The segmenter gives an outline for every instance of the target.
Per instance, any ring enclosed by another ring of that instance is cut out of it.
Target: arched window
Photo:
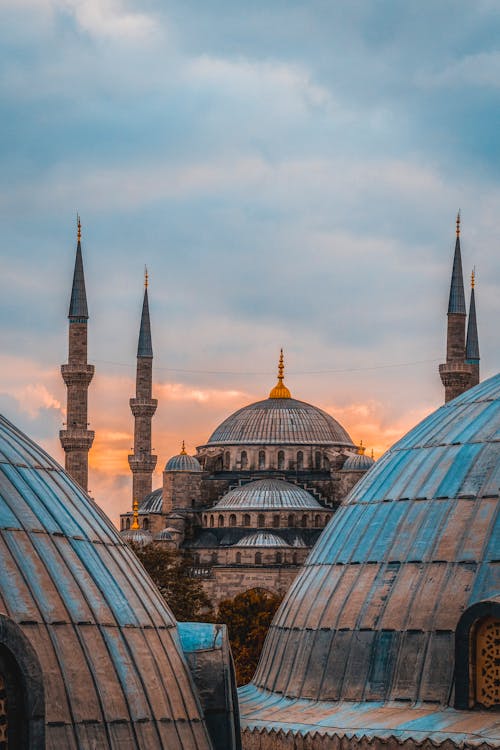
[[[148,518],[144,518],[143,520],[142,527],[144,530],[148,530],[149,528],[149,520]]]
[[[224,516],[220,514],[218,517],[218,527],[224,527]]]
[[[291,527],[295,527],[295,515],[293,514],[289,514],[288,517],[288,526]]]
[[[255,555],[255,564],[258,565],[262,564],[262,554],[261,552],[257,552]]]
[[[330,461],[328,457],[326,456],[324,456],[323,461],[323,467],[325,470],[329,470],[330,468]]]
[[[316,528],[321,527],[321,518],[319,514],[316,514],[314,518],[314,525]]]
[[[296,456],[297,468],[298,471],[302,471],[304,467],[304,456],[303,451],[298,451]]]
[[[258,515],[257,524],[258,527],[260,528],[265,527],[265,515],[261,513],[261,514]]]
[[[280,517],[277,513],[276,515],[273,515],[273,527],[278,528],[280,527]]]
[[[302,528],[306,528],[308,524],[308,519],[306,514],[303,514],[301,520],[301,524]]]
[[[128,519],[127,517],[125,524],[126,529],[130,529],[131,522],[129,517]]]
[[[229,470],[230,468],[230,452],[228,451],[226,451],[224,455],[224,466],[225,470]]]
[[[210,527],[213,528],[214,526],[214,517],[212,514],[210,517]]]
[[[211,556],[211,560],[212,564],[217,564],[218,562],[218,556],[216,552],[213,552]]]
[[[229,526],[232,527],[236,526],[236,516],[235,514],[231,514],[229,518]]]
[[[298,557],[297,552],[294,552],[292,556],[292,561],[294,565],[297,565],[298,563]]]
[[[258,466],[259,470],[261,470],[265,469],[266,461],[266,455],[264,450],[260,450],[258,456]]]
[[[282,562],[282,552],[278,551],[276,553],[276,562],[277,564],[281,564]]]
[[[206,527],[208,523],[208,516],[205,514],[203,517],[203,525]]]
[[[278,470],[283,470],[285,467],[285,455],[284,451],[280,450],[279,452],[278,450]]]
[[[250,526],[251,524],[251,518],[249,514],[245,514],[243,515],[242,524],[244,526]]]
[[[241,552],[237,552],[236,555],[236,564],[241,564]]]
[[[500,708],[500,688],[499,673],[500,653],[500,602],[484,601],[472,606],[462,614],[456,629],[455,640],[455,707],[460,709],[481,708]]]
[[[315,469],[320,470],[321,470],[322,466],[322,457],[320,452],[318,450],[315,454]]]
[[[247,468],[248,464],[247,452],[242,450],[240,460],[241,464],[241,468],[242,470]]]

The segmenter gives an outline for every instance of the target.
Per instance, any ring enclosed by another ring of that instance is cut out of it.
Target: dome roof
[[[153,750],[190,747],[208,750],[211,745],[184,658],[180,653],[175,619],[140,563],[100,508],[73,481],[54,460],[4,418],[0,416],[0,644],[5,643],[7,631],[23,671],[29,664],[30,692],[35,689],[35,679],[41,687],[40,720],[45,726],[45,741],[38,746],[55,748],[93,746],[105,749],[116,745]]]
[[[159,532],[155,535],[154,540],[157,541],[173,541],[173,538],[168,528],[164,528]]]
[[[495,600],[500,590],[500,525],[499,500],[500,472],[500,374],[468,391],[431,414],[390,449],[357,484],[326,527],[273,620],[253,682],[255,686],[286,696],[323,701],[395,701],[448,703],[454,686],[455,632],[462,613],[476,603]]]
[[[318,509],[323,508],[310,493],[298,486],[285,481],[271,478],[264,478],[236,487],[225,494],[213,507],[212,511],[227,510],[273,510],[282,509],[291,510]]]
[[[160,513],[162,509],[162,487],[145,496],[139,507],[139,514],[154,513]]]
[[[183,442],[181,453],[170,458],[167,462],[164,470],[167,472],[201,472],[202,470],[200,463],[195,457],[188,455],[185,451],[184,444]]]
[[[273,533],[260,531],[245,536],[237,542],[234,546],[245,547],[289,547],[289,545],[279,536]]]
[[[142,547],[146,546],[152,542],[153,538],[149,531],[141,528],[136,529],[130,528],[132,529],[127,529],[120,532],[121,537],[127,542],[135,544]]]
[[[334,418],[324,411],[307,403],[291,398],[277,398],[273,397],[246,406],[229,416],[211,435],[207,445],[326,445],[340,445],[354,447],[352,440],[346,431]]]
[[[374,459],[366,455],[364,451],[351,456],[349,456],[342,467],[342,471],[366,471],[372,467],[375,463]]]

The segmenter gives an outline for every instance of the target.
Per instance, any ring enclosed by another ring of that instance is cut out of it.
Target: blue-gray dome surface
[[[249,547],[289,547],[286,541],[278,535],[269,532],[259,531],[245,536],[237,542],[234,546]]]
[[[140,504],[139,509],[139,514],[161,513],[162,509],[162,500],[163,490],[164,489],[160,488],[155,490],[149,494],[144,498]]]
[[[305,510],[324,509],[317,500],[308,492],[301,487],[285,481],[272,478],[264,478],[236,487],[225,494],[213,507],[212,511],[227,510]]]
[[[229,416],[213,433],[209,439],[207,445],[293,445],[338,445],[355,447],[348,433],[330,414],[310,404],[291,398],[270,398],[246,406]]]
[[[103,512],[72,480],[55,461],[4,418],[0,416],[0,644],[8,629],[20,649],[26,638],[39,666],[44,691],[45,735],[47,748],[127,747],[148,749],[195,748],[206,750],[211,747],[192,682],[179,646],[175,619],[130,548],[125,544]]]
[[[430,702],[446,705],[453,701],[455,628],[463,612],[476,603],[498,599],[500,592],[500,374],[468,391],[431,414],[391,448],[357,484],[326,527],[280,607],[268,635],[252,686],[293,699],[306,698],[315,701],[377,701]]]
[[[142,547],[146,546],[152,542],[153,540],[152,534],[147,530],[140,528],[136,529],[127,529],[120,532],[121,538],[129,543],[137,544],[135,545]]]
[[[178,471],[183,472],[201,472],[202,470],[200,463],[196,458],[185,453],[181,453],[170,458],[165,465],[165,471],[170,472]]]
[[[352,456],[349,456],[342,467],[342,471],[361,471],[365,472],[371,468],[375,463],[374,459],[369,456],[365,454],[356,454]]]

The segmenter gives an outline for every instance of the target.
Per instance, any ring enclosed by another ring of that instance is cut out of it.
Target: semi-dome
[[[55,461],[4,418],[0,416],[0,668],[3,680],[17,697],[12,705],[7,694],[7,710],[16,713],[18,723],[29,736],[26,742],[12,741],[12,746],[44,748],[123,747],[148,750],[197,748],[207,750],[212,747],[188,668],[180,650],[175,618],[133,553],[103,513]]]
[[[322,509],[322,507],[312,495],[301,487],[285,481],[271,478],[264,478],[236,487],[224,495],[213,508],[212,511],[229,510],[277,510],[284,509],[289,510]]]
[[[267,695],[317,701],[397,701],[390,705],[451,704],[465,709],[473,702],[487,706],[499,703],[497,676],[484,685],[495,658],[484,671],[470,661],[478,653],[479,621],[500,629],[500,524],[499,501],[500,469],[500,374],[468,391],[431,414],[390,449],[357,484],[326,527],[280,607],[268,635],[252,687],[242,690],[243,712],[259,722],[259,706]],[[332,722],[349,720],[341,704]],[[469,730],[455,718],[460,736]],[[468,725],[479,732],[480,718]],[[375,721],[398,721],[397,717],[383,719],[380,713]],[[449,727],[454,714],[447,714]]]
[[[180,453],[170,458],[167,462],[164,470],[167,472],[201,472],[202,470],[200,463],[195,457],[188,455],[185,449],[185,445],[183,440],[182,448]]]
[[[234,546],[243,547],[290,547],[285,540],[278,535],[270,532],[259,531],[245,536],[237,542]]]

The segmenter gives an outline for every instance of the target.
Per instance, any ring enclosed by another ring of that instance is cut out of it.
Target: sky
[[[67,315],[76,241],[76,212],[80,212],[89,315],[89,360],[97,370],[89,392],[89,421],[97,436],[90,457],[89,490],[114,521],[131,506],[131,478],[126,460],[133,443],[133,423],[127,400],[134,394],[135,362],[145,263],[150,273],[149,293],[154,353],[154,395],[160,402],[153,423],[153,447],[159,458],[153,486],[159,486],[165,461],[179,451],[182,439],[192,453],[233,410],[266,397],[274,383],[280,346],[285,350],[287,384],[293,396],[326,409],[377,456],[444,400],[437,367],[444,358],[447,301],[458,208],[462,217],[462,253],[466,280],[475,265],[482,378],[499,371],[500,181],[500,4],[495,0],[421,0],[410,4],[394,0],[256,0],[252,3],[223,0],[0,0],[0,343],[0,411],[63,462],[58,433],[65,418],[66,397],[58,366],[67,360]]]

